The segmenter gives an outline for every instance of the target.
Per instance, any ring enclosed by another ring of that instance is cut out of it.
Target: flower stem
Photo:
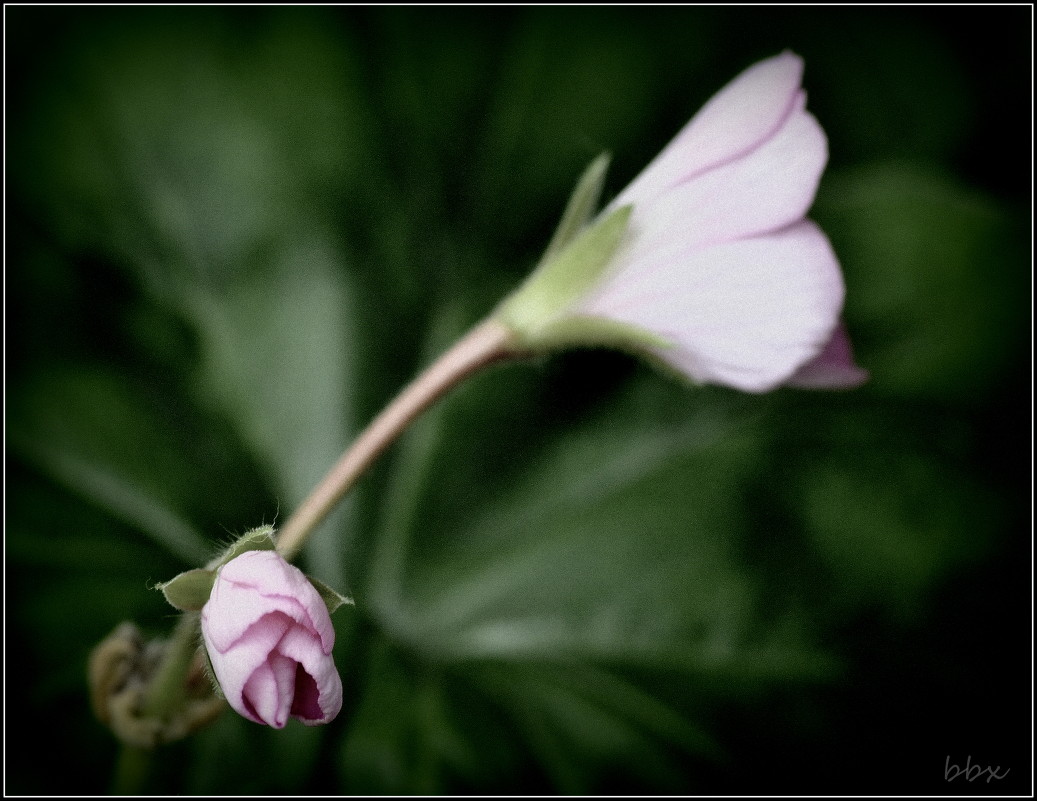
[[[112,795],[142,796],[148,781],[154,753],[152,749],[132,745],[124,744],[121,749],[117,759],[110,790]]]
[[[147,717],[166,718],[181,706],[186,696],[186,678],[197,650],[199,614],[191,612],[186,612],[180,616],[176,626],[167,642],[158,667],[151,681],[140,712]]]
[[[281,527],[277,540],[277,549],[288,561],[298,554],[308,537],[377,457],[429,406],[464,379],[479,369],[516,353],[512,330],[492,318],[479,324],[457,342],[413,381],[376,417],[345,452],[317,486]]]

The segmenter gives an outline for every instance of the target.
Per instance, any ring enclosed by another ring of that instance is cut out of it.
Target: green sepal
[[[273,538],[274,528],[270,525],[263,525],[247,532],[230,545],[224,553],[208,567],[213,568],[221,566],[246,552],[254,550],[275,550],[275,543]]]
[[[555,256],[541,264],[518,290],[502,302],[494,316],[515,333],[518,344],[531,350],[541,350],[561,345],[574,344],[551,334],[552,327],[559,332],[557,324],[568,309],[600,281],[621,245],[633,207],[623,206],[587,227]]]
[[[216,577],[216,571],[209,569],[194,569],[182,573],[167,582],[154,585],[162,591],[168,603],[182,611],[200,611],[209,599]]]
[[[268,524],[251,530],[232,543],[220,556],[213,560],[203,569],[189,570],[164,583],[157,584],[156,588],[162,590],[167,601],[174,607],[183,611],[199,611],[209,599],[215,581],[217,569],[243,553],[253,550],[272,550],[276,547],[273,538],[274,528]]]
[[[323,582],[313,577],[307,576],[307,578],[327,605],[329,613],[333,613],[343,605],[354,605],[354,601],[351,597],[343,596]]]
[[[574,189],[558,227],[540,261],[541,264],[548,262],[561,252],[567,245],[571,243],[592,218],[597,208],[610,160],[609,153],[602,153],[586,168]]]
[[[674,343],[654,333],[633,325],[605,318],[586,316],[571,316],[561,318],[544,329],[538,341],[539,345],[544,348],[569,347],[605,347],[628,351],[641,355],[646,348],[667,349],[673,347]]]
[[[202,662],[203,672],[213,689],[215,695],[219,698],[227,698],[217,678],[212,663],[211,657],[208,651],[208,647],[203,638],[202,640],[199,649],[203,657]]]

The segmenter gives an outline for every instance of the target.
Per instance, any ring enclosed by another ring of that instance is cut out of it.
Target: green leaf
[[[647,788],[689,789],[695,786],[686,769],[690,754],[718,756],[719,746],[678,712],[616,675],[599,669],[575,665],[564,667],[530,664],[500,666],[491,663],[477,667],[477,682],[499,700],[525,736],[556,787],[569,794],[605,792],[617,782]],[[671,750],[658,747],[661,740],[677,746]]]
[[[180,574],[167,582],[156,584],[155,587],[163,592],[166,600],[173,606],[182,611],[200,611],[209,600],[216,577],[216,571],[208,569],[194,569]]]
[[[249,275],[229,277],[218,290],[200,286],[185,300],[202,338],[205,370],[198,388],[209,400],[227,413],[273,481],[276,494],[263,515],[276,515],[279,506],[296,507],[348,445],[348,391],[352,366],[349,283],[335,263],[339,257],[325,242],[315,238],[276,249],[266,269]],[[333,581],[341,581],[342,544],[331,550],[322,544],[341,535],[342,514],[322,527],[311,541],[326,558],[315,560],[324,576]]]
[[[1029,219],[987,196],[930,169],[908,163],[889,162],[832,175],[813,212],[829,234],[845,268],[847,287],[846,315],[860,363],[873,373],[866,391],[887,396],[979,401],[998,389],[997,380],[1022,359],[1029,316],[1030,259],[1020,237]]]
[[[361,680],[368,687],[340,749],[342,785],[350,794],[382,793],[419,794],[441,794],[456,786],[481,787],[503,782],[523,783],[521,753],[501,721],[499,708],[455,671],[434,666],[420,667],[380,637],[368,650]]]
[[[829,568],[833,583],[824,592],[828,613],[851,617],[862,608],[878,611],[893,624],[904,625],[928,619],[939,600],[938,592],[948,579],[971,564],[982,564],[1003,541],[1009,528],[1007,504],[982,482],[962,470],[953,448],[941,442],[953,423],[948,414],[930,411],[925,423],[904,414],[894,415],[859,409],[848,412],[832,408],[812,423],[829,428],[832,445],[790,471],[789,502],[802,519],[812,557],[822,560]]]
[[[185,322],[202,358],[182,377],[200,405],[228,420],[272,490],[250,517],[270,518],[297,505],[347,445],[352,425],[353,282],[335,225],[363,204],[352,189],[344,207],[327,182],[364,183],[357,178],[374,164],[359,66],[319,12],[266,20],[248,44],[237,38],[238,27],[220,14],[198,8],[180,13],[108,14],[82,22],[90,35],[69,37],[55,68],[77,74],[81,92],[49,95],[34,105],[23,128],[22,151],[40,166],[24,179],[24,190],[71,249],[98,249],[128,272],[150,299]],[[345,584],[342,538],[350,533],[345,508],[327,522],[311,547],[313,568],[334,584]],[[107,54],[99,61],[88,55],[95,43]],[[80,102],[96,88],[99,102]],[[118,33],[124,23],[136,32],[132,37]]]
[[[466,443],[493,439],[493,434],[449,413],[453,404],[464,404],[464,392],[409,434],[404,446],[421,441],[427,463],[439,468],[407,502],[417,509],[386,532],[381,558],[371,564],[373,587],[366,604],[388,632],[430,661],[453,666],[460,678],[506,710],[509,728],[529,747],[557,785],[575,793],[597,790],[601,766],[610,765],[641,785],[681,786],[679,766],[656,741],[679,742],[679,753],[706,760],[716,757],[717,743],[685,719],[687,699],[726,697],[790,683],[807,686],[837,677],[841,665],[810,638],[794,608],[760,610],[758,578],[743,568],[735,554],[737,531],[747,522],[736,501],[767,439],[736,410],[717,403],[689,408],[685,391],[654,380],[536,448],[509,480],[481,488],[477,463],[463,496],[436,489],[463,461],[481,458]],[[687,698],[671,706],[643,676],[682,675]],[[450,424],[465,425],[466,436],[450,436]],[[407,461],[399,469],[422,469]]]
[[[184,510],[194,487],[207,484],[204,472],[194,469],[172,426],[159,412],[161,406],[154,396],[137,388],[129,376],[85,365],[77,371],[61,370],[42,372],[18,383],[11,398],[8,422],[11,447],[50,478],[140,531],[190,565],[206,561],[211,549],[203,536],[194,528]]]

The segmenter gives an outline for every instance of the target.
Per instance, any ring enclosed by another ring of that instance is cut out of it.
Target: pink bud
[[[201,629],[214,673],[231,707],[248,719],[278,728],[284,727],[290,715],[309,725],[328,723],[339,713],[342,703],[342,683],[332,657],[335,634],[327,606],[305,575],[273,550],[247,551],[219,568],[210,598],[201,611]]]
[[[653,350],[654,354],[696,382],[718,384],[758,393],[788,383],[803,366],[818,358],[833,369],[808,371],[797,384],[815,386],[847,386],[867,375],[853,364],[848,347],[837,354],[822,354],[835,337],[844,299],[844,285],[839,263],[823,231],[806,218],[827,160],[827,137],[815,118],[806,109],[806,95],[801,86],[803,62],[788,51],[750,67],[714,96],[645,170],[605,210],[632,206],[628,232],[606,279],[578,303],[572,314],[606,319],[652,333],[672,346]]]

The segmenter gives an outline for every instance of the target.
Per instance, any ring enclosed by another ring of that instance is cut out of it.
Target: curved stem
[[[409,424],[435,401],[478,369],[514,354],[514,333],[495,319],[488,319],[474,328],[417,377],[371,422],[279,530],[276,548],[286,560],[291,560],[301,549],[310,533],[324,519],[370,465],[400,434]]]

